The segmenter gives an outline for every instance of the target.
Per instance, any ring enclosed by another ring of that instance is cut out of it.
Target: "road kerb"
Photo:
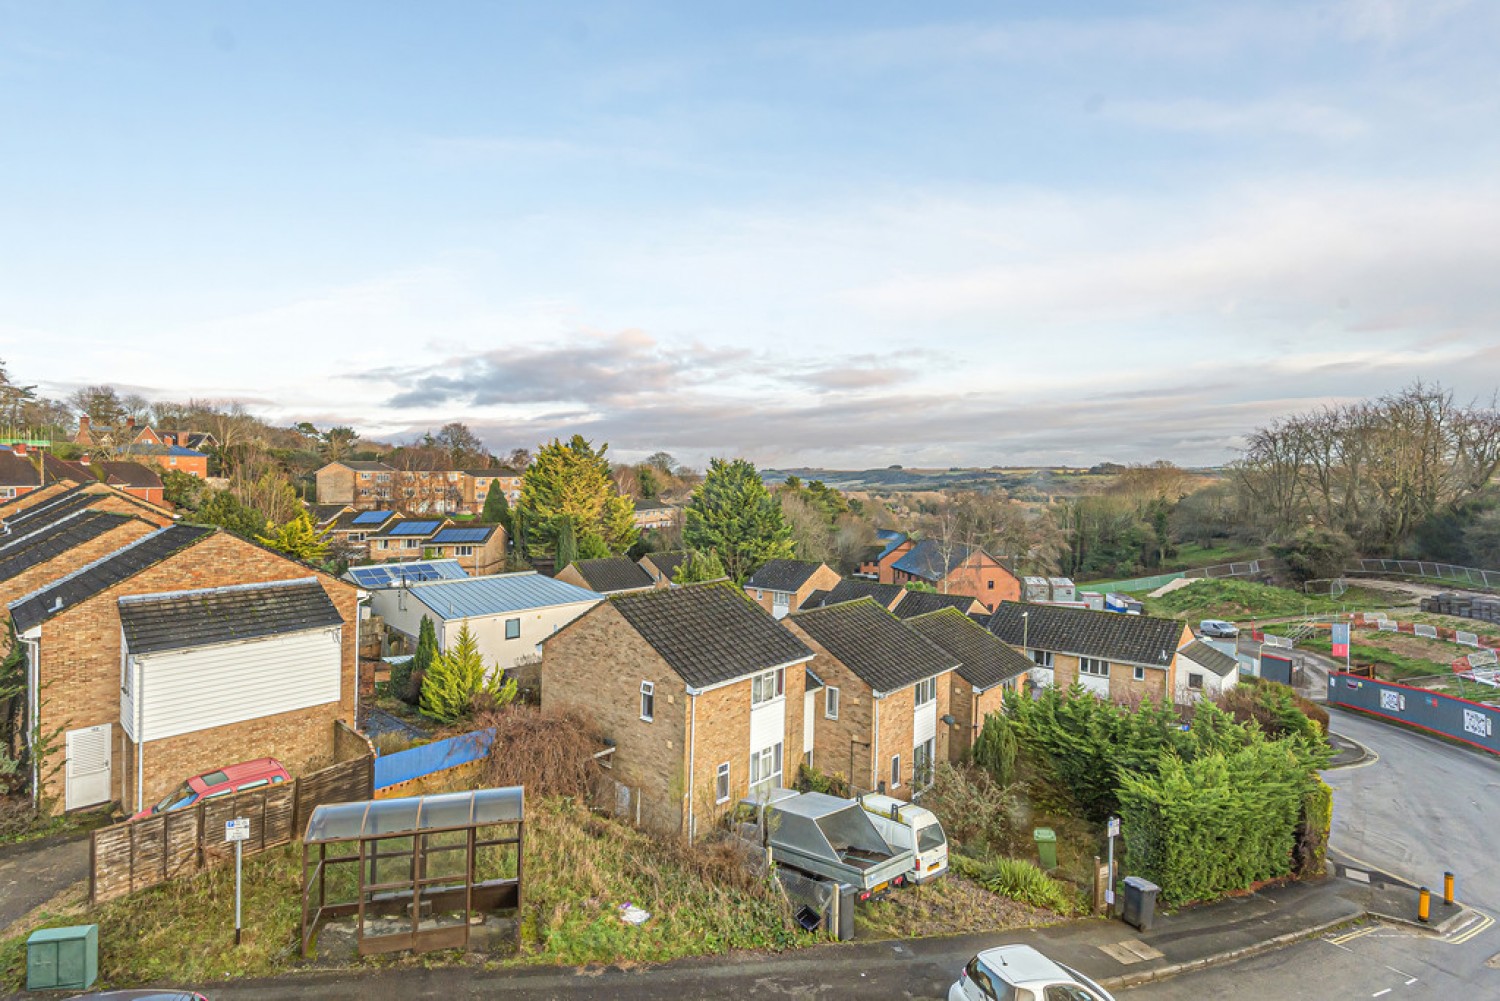
[[[1367,915],[1363,911],[1267,939],[1261,942],[1220,953],[1132,974],[1098,980],[1107,989],[1127,988],[1172,977],[1182,973],[1234,962],[1317,936],[1334,929],[1358,921]]]

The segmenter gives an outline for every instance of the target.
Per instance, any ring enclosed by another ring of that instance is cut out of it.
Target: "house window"
[[[762,600],[764,596],[763,591],[757,588],[756,595],[757,600]]]
[[[994,580],[992,579],[986,581],[986,586],[988,590],[994,590]]]
[[[169,465],[174,466],[178,465],[176,457],[169,457]]]
[[[891,760],[890,787],[894,789],[900,787],[901,773],[901,763],[900,754],[893,756]]]
[[[715,799],[716,804],[722,804],[728,801],[730,794],[730,764],[726,762],[719,765],[716,772]]]
[[[1133,680],[1138,681],[1145,681],[1145,668],[1137,665],[1133,670]]]
[[[13,487],[0,488],[0,498],[10,499],[17,496],[17,488]]]
[[[1109,671],[1109,666],[1107,661],[1095,658],[1081,657],[1079,661],[1079,670],[1080,674],[1098,677],[1108,677]]]
[[[520,618],[512,618],[505,621],[505,638],[508,640],[520,638],[521,630],[521,622]]]
[[[769,785],[779,785],[783,770],[783,744],[779,742],[772,746],[750,754],[750,784],[752,788]]]
[[[752,708],[769,702],[784,695],[785,673],[784,667],[771,670],[752,677]]]
[[[935,700],[936,696],[936,678],[930,678],[915,684],[915,705],[919,707]]]
[[[454,552],[455,556],[464,557],[469,557],[473,555],[473,545],[460,545],[454,547]]]
[[[365,534],[361,532],[354,532],[349,534],[348,539],[350,543],[357,543],[365,541]]]
[[[1203,687],[1203,675],[1196,673],[1190,673],[1188,676],[1188,689],[1195,690],[1201,691]]]
[[[790,593],[777,591],[772,593],[773,597],[773,608],[779,608],[784,609],[789,607],[790,601]]]
[[[913,760],[913,784],[919,787],[924,787],[931,783],[934,757],[935,737],[928,740],[914,747]]]
[[[1038,666],[1049,669],[1053,668],[1053,655],[1051,651],[1037,650],[1031,650],[1031,658]]]
[[[825,718],[832,720],[837,720],[839,713],[840,690],[836,687],[827,687],[825,690]]]
[[[359,476],[361,480],[368,480],[371,478],[371,474],[368,472],[360,472]]]
[[[380,550],[386,550],[388,547],[388,540],[384,539],[376,540],[376,548]]]
[[[645,721],[654,721],[654,683],[649,681],[642,681],[640,688],[640,697],[641,701],[640,718]]]

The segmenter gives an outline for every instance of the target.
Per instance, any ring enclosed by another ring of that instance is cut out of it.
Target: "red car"
[[[290,782],[290,776],[277,759],[266,757],[228,766],[189,778],[155,805],[134,815],[131,819],[137,819],[190,806],[201,799],[212,798],[259,787]]]

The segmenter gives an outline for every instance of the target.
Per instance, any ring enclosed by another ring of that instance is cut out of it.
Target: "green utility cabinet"
[[[98,969],[98,925],[89,925],[41,929],[29,936],[27,944],[27,989],[87,989],[95,982]]]

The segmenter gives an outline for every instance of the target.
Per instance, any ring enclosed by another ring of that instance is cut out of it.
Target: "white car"
[[[1199,631],[1204,636],[1219,638],[1232,638],[1237,637],[1239,630],[1234,624],[1223,620],[1205,619],[1200,622]]]
[[[1109,993],[1080,973],[1049,959],[1032,947],[1024,945],[1009,945],[983,951],[972,959],[948,992],[948,1001],[1115,1001]]]

